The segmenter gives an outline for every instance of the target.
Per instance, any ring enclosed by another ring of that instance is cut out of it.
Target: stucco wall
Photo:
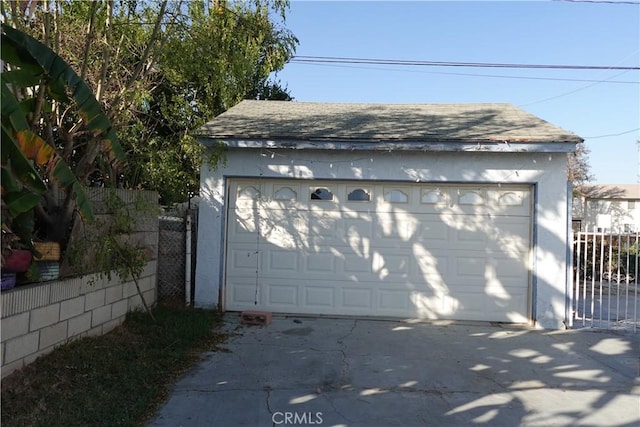
[[[532,276],[535,300],[533,304],[534,318],[538,327],[555,329],[562,328],[565,318],[567,279],[566,271],[567,259],[567,228],[566,153],[453,152],[449,153],[419,152],[385,152],[242,149],[232,149],[227,152],[226,164],[213,169],[204,166],[201,175],[201,200],[199,215],[198,260],[196,276],[195,305],[202,307],[218,306],[223,264],[225,219],[225,184],[228,177],[364,180],[402,181],[411,182],[513,183],[534,185],[535,193],[533,238],[534,242]]]

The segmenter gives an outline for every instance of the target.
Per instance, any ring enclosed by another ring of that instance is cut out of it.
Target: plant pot
[[[36,257],[36,261],[58,261],[60,258],[60,247],[59,243],[55,242],[35,242],[34,245],[35,250],[41,254],[41,257]]]
[[[40,281],[50,281],[59,279],[60,263],[53,261],[39,261],[35,263],[39,270],[40,274]]]
[[[1,275],[1,282],[0,289],[2,290],[6,290],[14,288],[16,284],[16,274],[14,273],[7,273],[3,272]]]
[[[4,259],[4,263],[2,268],[8,272],[19,273],[27,271],[31,263],[32,259],[32,255],[29,250],[21,249],[15,249]]]

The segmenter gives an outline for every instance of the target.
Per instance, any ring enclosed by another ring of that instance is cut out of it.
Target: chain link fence
[[[186,302],[186,286],[190,285],[190,304],[193,300],[195,286],[195,273],[197,238],[197,206],[190,209],[179,206],[170,210],[165,210],[159,219],[158,266],[158,296],[160,301],[166,301],[170,300]],[[187,243],[190,239],[190,248],[189,255],[187,255]],[[187,218],[190,218],[190,227],[188,227]]]

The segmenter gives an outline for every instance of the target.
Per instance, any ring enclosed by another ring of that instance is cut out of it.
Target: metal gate
[[[594,231],[574,233],[573,250],[573,294],[572,303],[574,328],[589,327],[611,329],[621,329],[636,332],[640,329],[640,296],[638,291],[639,233],[623,234],[612,234]]]
[[[159,219],[158,267],[157,271],[158,277],[158,296],[160,300],[169,300],[184,301],[187,305],[192,302],[195,274],[197,235],[197,210],[187,210],[180,212],[165,212]]]

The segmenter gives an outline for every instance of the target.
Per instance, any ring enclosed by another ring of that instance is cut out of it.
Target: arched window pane
[[[366,190],[360,189],[356,189],[354,190],[348,194],[348,201],[370,201],[370,194],[365,191]]]
[[[424,204],[435,204],[444,202],[444,194],[438,190],[431,190],[429,191],[425,191],[422,195],[421,202]]]
[[[328,190],[329,189],[323,188],[318,188],[312,192],[310,196],[311,200],[333,200],[333,193]]]
[[[238,199],[258,199],[260,196],[260,191],[254,187],[252,186],[247,186],[249,187],[245,187],[238,191]]]
[[[274,199],[277,200],[288,200],[286,201],[296,200],[297,196],[297,193],[289,187],[284,187],[279,189],[275,192]]]
[[[408,201],[408,195],[403,192],[399,190],[392,190],[385,193],[384,198],[385,201],[393,203],[407,203]]]

